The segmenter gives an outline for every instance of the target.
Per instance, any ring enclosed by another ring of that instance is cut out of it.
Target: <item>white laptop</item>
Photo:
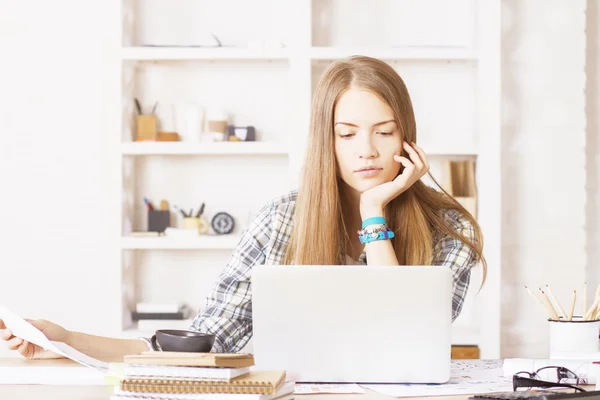
[[[383,267],[349,266],[255,266],[252,277],[253,346],[256,368],[265,370],[280,369],[286,370],[289,380],[301,382],[421,383],[443,383],[450,379],[450,366],[452,309],[452,276],[449,267],[433,266],[393,266]]]

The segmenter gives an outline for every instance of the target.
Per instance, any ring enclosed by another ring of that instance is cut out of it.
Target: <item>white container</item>
[[[550,359],[563,359],[570,353],[584,354],[589,353],[597,353],[600,349],[600,320],[590,321],[583,321],[581,318],[573,317],[573,321],[556,320],[549,320],[549,347]]]
[[[175,105],[175,129],[179,134],[182,141],[189,142],[199,142],[201,137],[203,122],[203,109],[194,103],[188,102],[182,102]]]

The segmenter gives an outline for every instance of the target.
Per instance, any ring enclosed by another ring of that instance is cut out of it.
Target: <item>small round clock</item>
[[[232,216],[227,213],[223,212],[218,212],[213,218],[211,223],[212,227],[217,234],[228,234],[232,232],[234,227],[234,220]]]

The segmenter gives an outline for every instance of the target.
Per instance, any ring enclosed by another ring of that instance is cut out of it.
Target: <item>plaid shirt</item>
[[[276,265],[282,262],[291,235],[297,191],[293,191],[269,202],[261,209],[241,238],[228,263],[213,285],[212,293],[208,296],[206,306],[194,319],[190,329],[216,335],[213,352],[238,352],[243,349],[252,336],[251,270],[255,265]],[[470,280],[470,269],[476,264],[476,254],[468,247],[460,241],[450,237],[445,237],[435,242],[433,265],[447,265],[453,272],[453,321],[460,314]],[[454,210],[445,211],[445,217],[456,230],[469,238],[474,239],[474,232],[470,223]],[[358,263],[366,265],[366,256],[363,251]]]

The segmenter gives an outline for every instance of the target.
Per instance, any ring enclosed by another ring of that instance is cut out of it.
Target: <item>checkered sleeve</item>
[[[256,265],[264,264],[265,258],[265,248],[269,242],[272,228],[272,214],[273,204],[271,201],[260,210],[243,235],[231,256],[227,265],[217,278],[207,299],[205,308],[197,315],[192,323],[191,330],[214,334],[215,340],[212,351],[217,353],[238,352],[245,346],[252,336],[252,319],[251,286],[250,280],[252,268]]]
[[[453,278],[452,320],[454,320],[460,315],[470,282],[471,268],[475,266],[477,259],[477,254],[463,242],[448,235],[445,235],[435,244],[433,265],[440,265],[447,266],[452,270]],[[475,233],[472,225],[462,214],[455,210],[446,211],[446,219],[455,230],[459,233],[475,242]]]

